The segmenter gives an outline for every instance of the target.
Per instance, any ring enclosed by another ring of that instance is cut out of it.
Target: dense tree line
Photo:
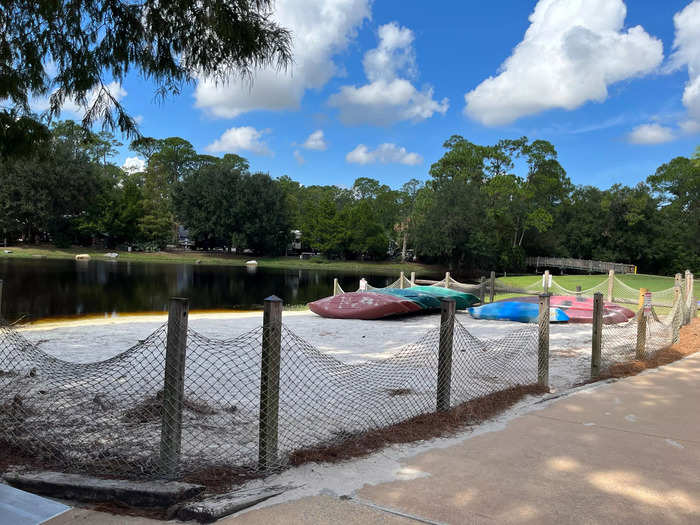
[[[57,123],[50,129],[35,121],[23,123],[36,146],[28,150],[4,148],[0,151],[0,229],[7,242],[52,242],[57,245],[104,243],[106,247],[134,246],[138,249],[158,249],[177,241],[178,226],[185,227],[196,249],[248,250],[261,255],[285,254],[292,230],[301,230],[304,249],[320,252],[331,258],[380,260],[390,257],[404,257],[445,264],[467,272],[480,269],[523,270],[526,255],[544,255],[630,262],[648,272],[671,273],[688,268],[700,273],[700,148],[693,158],[678,157],[669,161],[634,187],[617,184],[608,189],[572,185],[550,142],[520,138],[482,147],[456,135],[445,142],[445,155],[431,166],[426,183],[413,179],[396,190],[372,178],[358,178],[351,187],[303,185],[286,176],[275,178],[251,171],[247,160],[231,153],[221,158],[199,154],[184,138],[139,138],[129,148],[146,160],[144,170],[129,174],[110,162],[120,145],[109,132],[93,133],[70,121]]]

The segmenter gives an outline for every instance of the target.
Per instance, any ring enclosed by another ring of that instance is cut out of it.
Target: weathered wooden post
[[[615,272],[613,269],[609,270],[608,283],[608,288],[607,301],[609,302],[613,302]]]
[[[694,295],[694,276],[691,272],[690,277],[690,284],[691,282],[690,289],[690,318],[691,322],[696,316],[697,310],[697,301]]]
[[[549,344],[550,322],[550,295],[545,293],[539,296],[538,334],[538,385],[545,388],[549,387]]]
[[[679,284],[674,287],[674,304],[673,309],[674,315],[672,319],[672,343],[674,344],[678,343],[680,336],[680,329],[682,322],[682,312],[683,310],[681,302],[681,290]]]
[[[598,292],[594,294],[593,316],[592,331],[592,344],[591,367],[591,378],[595,379],[599,377],[601,369],[602,339],[603,315],[603,294]]]
[[[445,288],[449,288],[450,276],[450,272],[446,272],[445,277],[445,281],[444,286]]]
[[[682,277],[680,273],[676,273],[674,278],[674,302],[677,295],[679,301],[682,301],[682,295],[683,297],[682,288]],[[681,327],[684,323],[684,309],[682,304],[679,304],[678,308],[679,312],[680,322]],[[675,291],[676,287],[679,291]]]
[[[479,289],[479,295],[480,301],[482,305],[485,304],[486,288],[486,284],[485,277],[481,276],[480,278]]]
[[[399,281],[399,287],[400,289],[404,289],[405,288],[404,283],[405,278],[404,273],[403,271],[400,272]]]
[[[692,292],[691,271],[686,269],[684,279],[684,286],[685,300],[684,309],[685,315],[684,324],[688,325],[691,321],[691,304],[693,300]]]
[[[340,291],[339,283],[338,278],[334,278],[333,283],[333,296],[339,295]]]
[[[184,383],[185,373],[189,302],[187,298],[170,298],[167,331],[163,394],[161,416],[160,466],[161,472],[167,479],[176,476],[181,453],[182,417],[184,398]]]
[[[550,274],[549,270],[545,270],[543,277],[544,282],[543,285],[543,292],[546,294],[550,293],[549,292],[549,286]]]
[[[411,286],[415,286],[416,274],[415,270],[414,272],[413,270],[410,275],[412,276],[410,278]]]
[[[582,286],[578,285],[576,287],[576,294],[575,294],[577,298],[580,298],[581,296],[581,287]]]
[[[438,370],[437,381],[437,411],[442,412],[448,411],[450,407],[451,376],[454,327],[456,304],[455,298],[441,298],[441,315],[439,341]]]
[[[492,303],[494,302],[495,292],[495,282],[496,276],[495,271],[491,271],[490,276],[490,301],[488,302]]]
[[[635,354],[637,360],[644,360],[646,357],[646,350],[645,352],[646,342],[647,318],[643,302],[642,305],[637,314],[637,323],[638,321],[637,330],[636,347]]]
[[[261,376],[259,420],[259,455],[258,466],[260,470],[266,470],[277,462],[280,367],[282,319],[282,309],[283,303],[281,299],[273,295],[264,300],[264,308],[262,342]]]

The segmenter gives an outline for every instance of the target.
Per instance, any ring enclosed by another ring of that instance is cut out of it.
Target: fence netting
[[[136,479],[163,478],[163,464],[159,462],[162,444],[181,432],[180,458],[173,477],[199,480],[217,476],[232,479],[259,475],[261,420],[261,371],[269,368],[262,358],[263,332],[262,327],[228,340],[211,340],[189,328],[187,335],[181,429],[169,428],[162,414],[175,409],[163,389],[168,331],[165,325],[130,349],[104,362],[81,364],[62,361],[47,354],[9,325],[0,326],[0,445],[14,454],[19,464],[64,471]],[[437,391],[446,387],[438,382],[440,327],[429,331],[419,340],[384,359],[356,364],[345,364],[325,354],[283,325],[279,358],[279,387],[276,454],[266,468],[285,467],[295,450],[336,446],[367,431],[386,427],[436,410]],[[484,340],[475,337],[456,320],[454,326],[449,407],[505,389],[537,383],[537,325],[527,325],[498,339]],[[263,397],[262,402],[267,411],[276,405]]]
[[[619,324],[603,325],[602,332],[601,359],[601,367],[604,371],[614,365],[628,363],[635,361],[653,359],[658,353],[674,344],[674,326],[676,333],[682,324],[690,321],[690,317],[686,318],[687,307],[684,300],[678,300],[667,316],[659,316],[654,309],[641,322],[639,314],[628,322]]]

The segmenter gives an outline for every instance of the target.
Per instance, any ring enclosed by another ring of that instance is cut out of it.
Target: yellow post
[[[643,308],[644,304],[644,299],[645,295],[648,291],[648,289],[644,288],[640,288],[639,292],[638,309],[638,310]]]

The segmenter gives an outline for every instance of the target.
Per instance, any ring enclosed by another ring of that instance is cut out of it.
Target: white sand
[[[415,342],[429,330],[439,325],[440,314],[423,315],[377,321],[325,319],[307,311],[292,312],[282,314],[285,326],[323,352],[345,363],[357,363],[389,357],[403,346]],[[166,315],[145,315],[32,324],[21,328],[22,334],[52,356],[68,361],[85,363],[105,360],[126,350],[146,337],[167,321]],[[552,324],[550,338],[550,385],[557,390],[568,388],[586,379],[590,366],[591,324]],[[232,312],[228,313],[192,313],[188,326],[205,336],[214,339],[229,339],[262,325],[262,312]],[[467,313],[458,312],[457,319],[470,333],[481,339],[496,339],[523,327],[521,323],[472,319]]]

